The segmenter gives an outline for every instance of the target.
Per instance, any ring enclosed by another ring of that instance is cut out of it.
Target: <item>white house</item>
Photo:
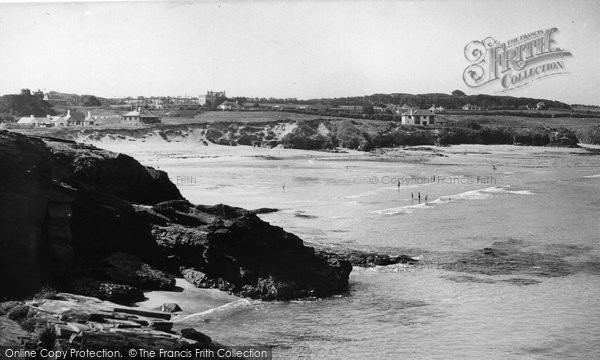
[[[401,123],[405,125],[424,125],[422,126],[433,125],[435,122],[435,114],[429,110],[415,109],[411,109],[401,115]]]
[[[138,107],[137,109],[124,114],[122,117],[122,123],[129,124],[133,124],[137,125],[142,124],[161,123],[161,118],[148,110],[142,107]]]
[[[220,110],[227,111],[234,111],[239,110],[242,108],[237,102],[229,101],[225,101],[218,106],[216,107]]]
[[[435,105],[432,105],[428,110],[432,112],[433,113],[440,113],[446,111],[444,110],[446,109],[441,106],[435,107]]]
[[[482,110],[482,107],[477,105],[469,104],[465,104],[462,108],[463,110],[472,111],[477,111]]]
[[[33,115],[28,116],[30,117],[22,117],[18,120],[17,124],[19,125],[36,127],[52,127],[53,125],[50,118],[48,117],[36,117]]]

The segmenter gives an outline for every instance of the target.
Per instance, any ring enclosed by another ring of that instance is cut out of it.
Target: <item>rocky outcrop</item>
[[[184,354],[204,354],[203,358],[223,358],[216,356],[219,349],[228,349],[212,341],[210,337],[194,329],[187,328],[175,331],[169,314],[119,306],[92,298],[63,293],[59,293],[49,298],[0,304],[0,329],[3,333],[0,337],[0,347],[13,347],[19,350],[36,351],[40,353],[42,349],[61,351],[66,354],[66,358],[144,358],[150,356],[135,352],[141,349],[155,352],[154,358],[178,358],[172,355],[177,350]],[[167,349],[171,353],[164,353]],[[90,354],[98,352],[96,356]],[[191,357],[184,355],[180,357]]]
[[[170,313],[181,312],[182,310],[178,304],[174,303],[166,303],[164,304],[159,306],[153,309],[160,311]]]
[[[171,290],[175,285],[175,278],[171,275],[160,270],[154,268],[143,262],[136,256],[120,252],[117,252],[108,257],[89,270],[89,273],[95,277],[116,283],[134,286],[147,290]]]
[[[200,286],[215,287],[249,297],[265,299],[288,299],[306,296],[328,296],[346,290],[351,266],[348,261],[318,255],[299,238],[259,219],[254,212],[222,205],[212,206],[193,205],[185,200],[164,172],[143,166],[130,157],[67,141],[48,138],[34,138],[0,130],[0,226],[2,281],[0,287],[2,296],[14,297],[31,294],[43,284],[123,303],[139,298],[141,289],[169,289],[174,285],[173,276],[190,275],[192,270],[203,274],[191,281]]]
[[[204,276],[194,273],[195,285],[216,287],[253,298],[270,299],[289,299],[308,296],[327,296],[344,291],[351,266],[347,261],[317,256],[313,248],[304,246],[302,240],[278,227],[274,227],[263,221],[250,211],[223,205],[211,206],[195,206],[185,201],[173,201],[154,205],[153,210],[169,219],[167,223],[153,225],[152,232],[162,252],[172,256],[170,260],[177,266],[201,272]]]

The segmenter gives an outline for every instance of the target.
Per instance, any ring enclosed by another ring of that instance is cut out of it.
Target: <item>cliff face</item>
[[[345,290],[351,266],[347,261],[319,256],[295,236],[260,220],[255,214],[242,209],[223,206],[196,206],[186,201],[164,172],[145,167],[130,157],[67,141],[48,138],[35,138],[3,131],[0,135],[0,192],[0,298],[29,295],[43,284],[50,284],[59,288],[116,301],[129,302],[140,297],[138,288],[165,289],[172,286],[172,276],[182,276],[198,286],[219,288],[250,297],[268,299],[287,299],[305,296],[326,296]]]

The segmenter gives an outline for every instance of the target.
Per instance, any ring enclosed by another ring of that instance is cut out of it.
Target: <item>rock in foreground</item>
[[[0,340],[0,346],[30,351],[34,350],[49,349],[66,352],[66,358],[93,358],[94,356],[77,355],[81,352],[89,353],[105,351],[103,358],[144,358],[149,357],[134,352],[141,349],[157,352],[152,358],[169,358],[168,354],[160,355],[161,350],[178,351],[204,354],[217,353],[222,346],[214,342],[206,335],[193,329],[182,329],[180,335],[170,329],[174,325],[170,320],[171,315],[121,306],[93,298],[64,293],[59,293],[45,299],[36,299],[24,302],[13,302],[0,304],[0,327],[3,331]],[[218,358],[204,355],[202,358]]]

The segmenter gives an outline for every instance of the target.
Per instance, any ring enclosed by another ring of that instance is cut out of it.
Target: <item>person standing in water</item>
[[[421,195],[419,191],[418,194],[418,200],[420,204],[421,199]]]
[[[425,202],[429,201],[428,200],[428,195],[425,195]]]

